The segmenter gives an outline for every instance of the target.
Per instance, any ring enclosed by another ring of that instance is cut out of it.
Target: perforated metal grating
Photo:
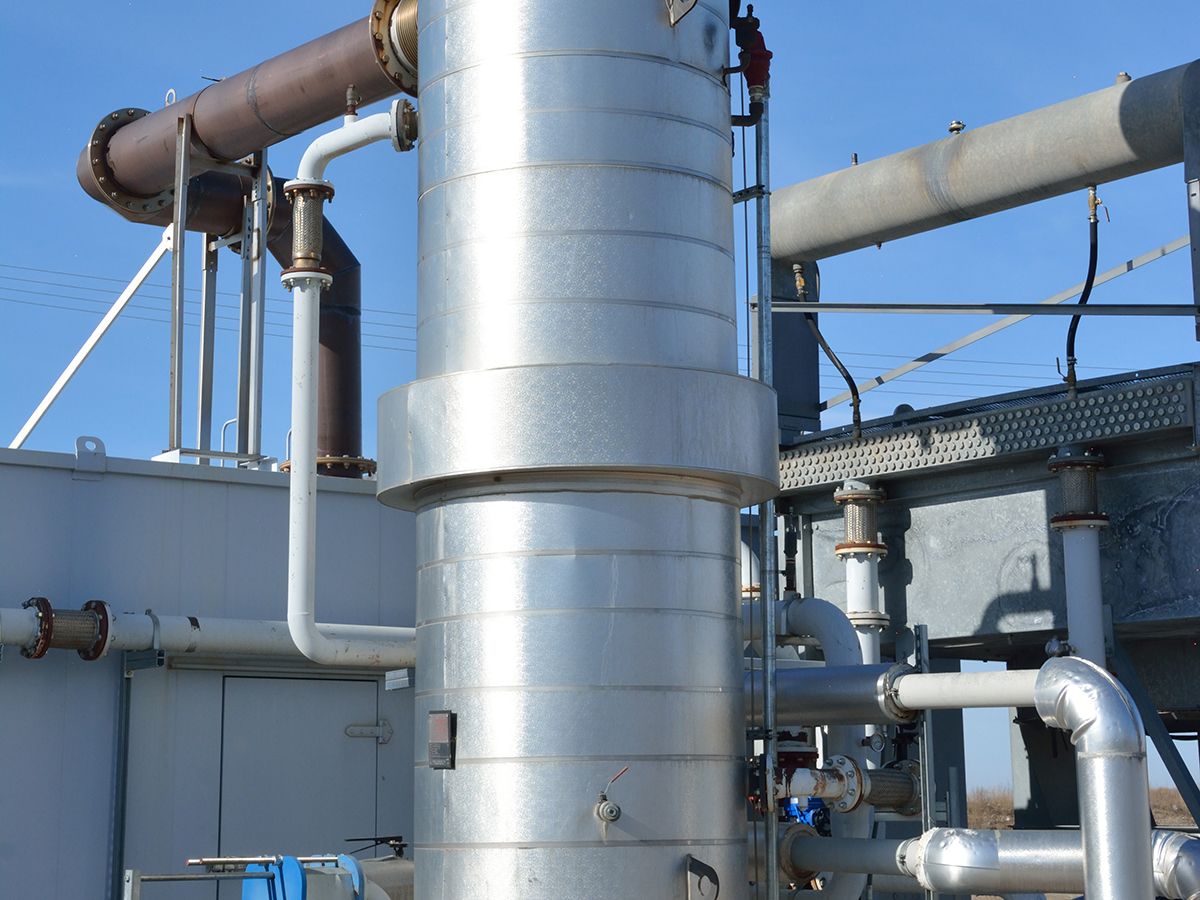
[[[919,424],[885,421],[878,425],[865,425],[863,437],[855,441],[847,432],[825,432],[780,454],[781,494],[835,484],[847,479],[891,476],[906,472],[956,466],[1006,455],[1052,450],[1067,444],[1104,442],[1195,425],[1194,376],[1191,370],[1175,369],[1141,376],[1125,376],[1103,384],[1089,383],[1074,398],[1053,389],[975,401],[968,407],[940,408],[934,418],[930,413],[915,412],[909,418],[930,418]]]

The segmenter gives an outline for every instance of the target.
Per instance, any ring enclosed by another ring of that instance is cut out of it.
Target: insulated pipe
[[[1048,660],[1041,668],[1034,693],[1035,707],[1046,724],[1069,731],[1075,750],[1087,900],[1150,900],[1154,897],[1150,841],[1150,810],[1143,723],[1134,703],[1122,685],[1109,672],[1085,660],[1068,657]]]
[[[925,890],[959,894],[1030,892],[1055,892],[1077,894],[1084,890],[1084,852],[1080,832],[1067,830],[1036,831],[1032,830],[981,831],[938,827],[913,840],[857,840],[809,837],[799,829],[792,829],[782,842],[792,871],[866,872],[873,875],[906,878],[908,882],[888,882],[891,890],[917,892]],[[1152,832],[1154,895],[1171,900],[1190,900],[1200,888],[1200,840],[1192,835],[1158,828]]]
[[[1094,525],[1060,528],[1063,546],[1064,576],[1069,642],[1076,655],[1102,666],[1107,662],[1104,634],[1104,622],[1102,609],[1100,528]]]
[[[893,699],[899,708],[911,711],[922,710],[1017,707],[1030,705],[1042,670],[1013,670],[993,672],[959,673],[915,673],[902,675],[895,680],[893,687]]]
[[[351,638],[334,642],[316,627],[315,612],[316,512],[317,486],[318,345],[320,294],[332,284],[332,276],[318,268],[322,262],[320,197],[332,194],[332,188],[322,177],[330,160],[373,142],[389,139],[400,150],[399,118],[403,110],[397,100],[390,112],[359,119],[348,115],[340,131],[316,139],[303,156],[296,180],[287,185],[297,194],[294,205],[293,268],[285,269],[281,281],[293,293],[292,428],[292,463],[289,480],[288,627],[297,647],[309,660],[330,666],[366,661],[397,667],[408,665],[409,647],[401,643],[408,634],[397,631],[392,639],[380,638],[377,629],[371,633],[350,631]]]
[[[794,667],[777,671],[777,715],[780,722],[790,724],[850,725],[881,724],[911,721],[915,716],[897,706],[891,699],[893,683],[912,669],[904,665],[876,664],[870,665]],[[759,695],[758,673],[748,673],[746,679],[747,707],[752,693]]]
[[[416,52],[395,47],[389,28],[371,15],[208,86],[192,95],[117,128],[107,140],[106,164],[116,184],[98,185],[90,144],[81,154],[76,170],[81,184],[89,194],[103,202],[111,202],[112,188],[125,195],[153,197],[174,184],[178,118],[190,113],[193,118],[193,133],[198,146],[216,160],[237,160],[329,120],[346,110],[346,89],[354,84],[365,106],[401,91],[415,92]],[[191,164],[195,175],[208,171],[202,159]],[[377,11],[395,10],[397,3],[376,3]],[[405,28],[415,33],[415,20]],[[405,0],[400,8],[416,5]]]
[[[157,615],[153,613],[122,613],[110,610],[107,619],[107,636],[96,655],[100,656],[112,651],[160,649],[170,654],[193,654],[201,656],[243,656],[303,659],[289,633],[287,623],[279,621]],[[318,624],[317,629],[331,641],[344,641],[363,636],[404,639],[408,661],[399,666],[388,660],[387,668],[406,667],[415,665],[414,629],[377,626],[353,626]],[[34,609],[0,609],[0,645],[26,647],[36,639],[40,626]],[[370,662],[354,662],[355,667],[371,667]]]
[[[775,259],[793,263],[818,260],[1181,162],[1183,158],[1184,79],[1194,62],[1110,87],[974,130],[774,191],[772,201],[772,252]]]
[[[797,598],[786,606],[786,620],[789,634],[814,637],[822,649],[827,666],[862,668],[862,658],[857,633],[843,611],[833,604],[818,598]],[[797,892],[796,898],[810,898],[824,900],[858,900],[866,886],[866,876],[857,874],[835,874],[828,880],[824,889],[818,893],[806,891]],[[832,726],[828,728],[827,755],[838,755],[859,759],[864,756],[865,729],[858,724],[850,726]],[[834,817],[831,826],[835,837],[866,838],[871,835],[874,819],[874,809],[866,803],[850,812]],[[778,718],[784,693],[777,685],[776,696],[776,711]],[[820,724],[819,720],[811,719],[807,723]]]

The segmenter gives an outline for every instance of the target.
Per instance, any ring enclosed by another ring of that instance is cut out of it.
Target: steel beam
[[[987,325],[951,342],[858,385],[860,395],[947,356],[1026,319],[1026,315],[1011,315]],[[1189,237],[1183,236],[1167,244],[1127,261],[1097,276],[1095,280],[1096,287],[1166,256],[1189,245]],[[1078,296],[1085,286],[1081,283],[1044,300],[1041,305],[1049,306],[1064,303]],[[847,390],[834,396],[820,405],[822,410],[831,408],[849,400],[851,395]],[[1078,306],[1072,305],[1071,311],[1078,311]]]
[[[18,432],[9,445],[9,449],[20,449],[31,433],[100,341],[171,246],[171,228],[166,228],[163,233],[159,243],[130,282],[120,294]]]
[[[219,254],[216,236],[205,235],[202,259],[203,271],[201,304],[200,345],[198,371],[197,428],[197,446],[201,452],[211,450],[212,440],[213,373],[217,308],[217,281]],[[209,458],[201,456],[200,463],[208,466]]]
[[[192,118],[188,113],[177,120],[175,171],[175,199],[171,234],[172,246],[172,271],[170,329],[169,403],[169,436],[167,449],[172,450],[182,445],[184,323],[186,272],[185,244],[192,141]]]

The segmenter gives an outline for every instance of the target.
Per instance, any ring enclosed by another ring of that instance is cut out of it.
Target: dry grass
[[[974,789],[968,797],[968,826],[977,829],[1005,829],[1013,827],[1012,796],[1009,790],[993,789]],[[1193,828],[1194,824],[1180,795],[1174,788],[1151,788],[1151,805],[1155,822],[1159,825],[1167,827],[1182,826]]]

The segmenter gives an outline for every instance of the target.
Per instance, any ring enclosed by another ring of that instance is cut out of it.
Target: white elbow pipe
[[[349,629],[347,637],[334,639],[317,628],[315,608],[316,505],[317,497],[317,439],[320,295],[332,282],[332,277],[316,268],[320,260],[319,239],[296,250],[295,265],[282,274],[283,285],[293,293],[292,416],[293,448],[289,487],[288,627],[297,648],[311,661],[328,665],[359,664],[404,667],[412,664],[412,643],[398,631],[392,639]],[[296,179],[288,184],[302,188],[317,183],[330,187],[323,177],[330,160],[379,140],[390,139],[397,150],[402,149],[400,118],[403,101],[394,102],[390,112],[352,121],[337,130],[316,139],[304,153]],[[297,202],[297,234],[306,214]],[[302,250],[305,267],[300,267]]]
[[[360,118],[347,117],[343,127],[320,136],[312,142],[301,157],[295,180],[307,182],[323,182],[326,168],[333,159],[383,140],[390,140],[397,151],[402,148],[400,118],[404,100],[394,100],[388,112]]]

